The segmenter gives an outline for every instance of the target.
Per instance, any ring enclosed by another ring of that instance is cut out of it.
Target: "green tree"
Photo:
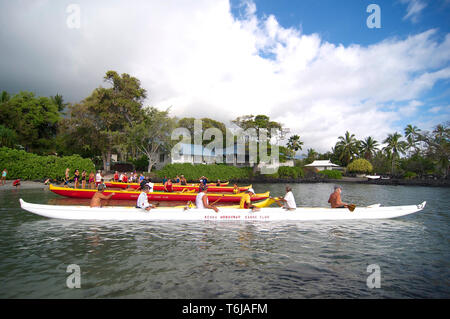
[[[396,132],[392,134],[388,134],[388,136],[383,142],[383,143],[388,145],[382,149],[386,152],[386,153],[391,161],[391,173],[393,174],[395,170],[394,169],[396,161],[400,158],[400,154],[404,154],[407,146],[406,142],[399,140],[403,136],[402,135]]]
[[[369,136],[364,139],[365,140],[360,141],[360,150],[361,156],[365,158],[367,160],[371,160],[378,149],[379,143],[378,145],[378,141],[377,141],[370,136]]]
[[[29,151],[46,152],[54,150],[54,145],[53,141],[56,135],[58,123],[60,119],[60,115],[57,107],[51,99],[46,97],[37,97],[31,92],[21,92],[10,98],[5,97],[0,104],[0,121],[5,127],[15,131],[17,135],[17,142],[25,147]]]
[[[4,127],[6,126],[0,125],[0,147],[6,147],[13,148],[17,142],[18,138],[16,133],[14,130]]]
[[[418,143],[417,138],[417,134],[421,132],[421,130],[415,126],[409,124],[405,127],[404,132],[407,144],[406,149],[409,150],[409,157],[414,152],[415,154],[418,150],[417,143]]]
[[[139,121],[130,126],[126,129],[127,143],[134,146],[148,158],[148,166],[147,171],[150,172],[154,164],[156,164],[159,159],[158,155],[160,151],[166,152],[170,151],[173,143],[171,140],[171,133],[175,126],[175,121],[169,117],[169,111],[160,111],[153,107],[143,109],[142,116]]]
[[[435,128],[432,133],[426,132],[428,131],[416,133],[417,140],[426,144],[428,148],[427,153],[430,158],[434,159],[441,173],[447,178],[449,171],[450,145],[450,130],[449,126],[450,122],[443,124],[438,124]]]
[[[369,173],[373,171],[373,167],[371,163],[368,160],[364,159],[357,159],[353,161],[347,166],[347,170],[350,172],[355,173]]]
[[[359,141],[356,139],[354,134],[350,134],[347,130],[344,136],[339,136],[338,141],[335,146],[335,150],[339,155],[339,159],[344,166],[347,166],[355,157],[358,153],[359,145]]]
[[[131,126],[142,119],[142,104],[146,96],[146,90],[142,88],[139,80],[127,74],[118,75],[115,71],[108,71],[103,80],[112,86],[109,88],[100,87],[95,89],[90,96],[85,99],[79,104],[69,107],[70,117],[66,126],[69,130],[68,134],[73,134],[82,130],[87,134],[91,134],[92,138],[79,141],[82,143],[81,147],[91,149],[97,149],[100,151],[105,171],[110,171],[111,154],[115,146],[126,143],[126,128]]]

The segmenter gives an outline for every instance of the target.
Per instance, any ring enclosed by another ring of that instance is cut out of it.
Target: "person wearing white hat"
[[[255,193],[253,189],[254,188],[249,188],[242,196],[240,202],[240,208],[243,209],[252,209],[252,212],[257,211],[261,210],[260,209],[252,204],[251,201],[251,195],[252,197]]]

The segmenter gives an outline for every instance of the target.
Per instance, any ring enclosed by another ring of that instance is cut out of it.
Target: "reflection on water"
[[[448,189],[419,187],[385,187],[377,185],[344,185],[343,199],[365,205],[380,203],[387,205],[412,204],[427,200],[427,207],[420,213],[393,220],[323,222],[217,222],[213,221],[181,222],[124,222],[68,221],[42,218],[21,210],[17,202],[20,197],[29,202],[63,205],[88,205],[88,200],[62,198],[50,192],[34,190],[11,192],[0,191],[0,212],[2,219],[0,226],[0,298],[94,298],[125,297],[155,298],[374,298],[449,297],[449,212]],[[325,206],[333,184],[298,184],[292,186],[299,206]],[[80,265],[82,276],[82,289],[65,289],[67,265],[74,263]],[[366,287],[367,266],[371,264],[379,264],[382,274],[382,288],[374,291]],[[284,185],[257,184],[253,186],[258,193],[268,189],[276,196],[284,193]],[[132,206],[135,202],[127,203],[120,201],[122,205]]]

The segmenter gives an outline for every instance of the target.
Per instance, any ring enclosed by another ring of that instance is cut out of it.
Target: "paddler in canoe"
[[[281,207],[285,208],[287,210],[295,210],[297,206],[296,205],[295,199],[293,193],[292,194],[292,189],[290,186],[286,186],[286,193],[284,197],[285,198],[274,198],[275,202]],[[281,201],[284,205],[280,204]]]
[[[338,185],[334,186],[334,191],[330,196],[328,202],[331,206],[331,208],[347,208],[351,211],[353,211],[355,209],[356,205],[354,204],[348,204],[341,201],[341,197],[342,187]]]
[[[90,207],[102,207],[101,200],[109,200],[113,195],[114,197],[115,193],[112,193],[108,195],[104,195],[103,192],[106,188],[107,187],[103,184],[99,184],[98,186],[98,190],[91,199],[90,203]]]
[[[164,184],[164,191],[167,192],[173,192],[173,185],[171,179],[169,178]]]
[[[150,191],[150,186],[147,184],[146,184],[142,187],[142,191],[139,196],[137,200],[136,208],[140,208],[145,210],[148,211],[153,208],[156,208],[157,206],[158,205],[153,205],[148,202],[148,194]]]
[[[208,187],[205,185],[201,185],[200,187],[200,191],[197,195],[195,201],[196,207],[200,209],[213,209],[217,214],[219,211],[219,209],[211,204],[209,204],[209,202],[207,194],[206,195]]]
[[[258,211],[261,209],[256,206],[252,204],[251,198],[255,193],[253,189],[254,188],[249,188],[242,196],[240,202],[239,208],[242,209],[247,209],[251,208],[252,210],[252,212]]]

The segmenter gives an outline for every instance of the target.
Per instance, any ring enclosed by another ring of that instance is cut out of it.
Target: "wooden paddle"
[[[215,201],[211,204],[210,203],[211,206],[215,204],[216,203],[226,195],[224,194],[223,193],[221,197],[220,197]]]

